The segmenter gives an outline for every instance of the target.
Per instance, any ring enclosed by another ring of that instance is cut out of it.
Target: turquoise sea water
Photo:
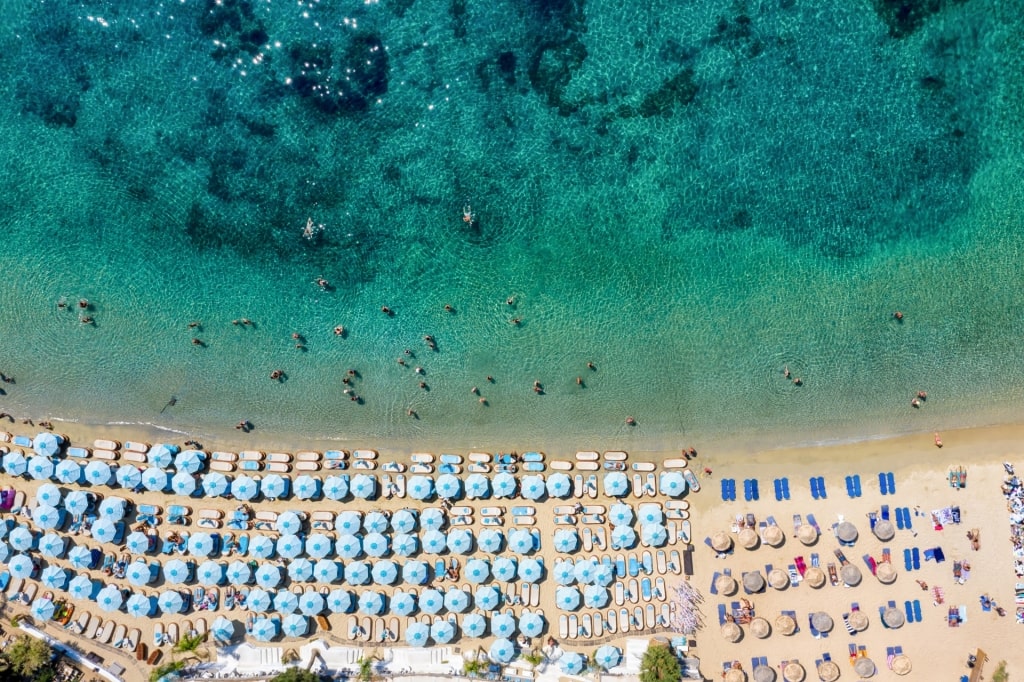
[[[687,443],[726,436],[796,442],[1017,419],[1024,388],[1021,194],[1024,2],[1002,0],[922,1],[856,0],[791,0],[622,3],[594,0],[333,2],[329,1],[8,2],[0,19],[0,183],[0,272],[0,369],[17,379],[0,399],[5,411],[91,422],[141,422],[201,433],[251,419],[257,431],[343,439],[517,446]],[[79,324],[76,301],[88,298],[95,326]],[[349,367],[361,405],[341,392]],[[918,389],[930,395],[921,410],[909,405]],[[324,229],[304,239],[307,219]]]

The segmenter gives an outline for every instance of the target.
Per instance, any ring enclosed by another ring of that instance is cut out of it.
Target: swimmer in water
[[[334,334],[337,336],[344,336],[345,334],[345,327],[341,325],[339,325],[334,328]]]
[[[467,203],[464,205],[463,212],[463,221],[468,224],[472,224],[475,220],[475,215],[472,210],[471,205]]]

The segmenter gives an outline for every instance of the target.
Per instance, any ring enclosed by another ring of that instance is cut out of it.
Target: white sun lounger
[[[93,457],[98,459],[109,460],[117,460],[118,456],[117,452],[111,450],[105,449],[94,449],[93,453]]]
[[[145,453],[149,450],[150,444],[142,442],[127,441],[124,445],[125,450],[138,452]]]
[[[234,462],[238,460],[238,455],[232,452],[214,451],[211,456],[211,461],[230,462]]]
[[[103,439],[95,439],[93,445],[94,449],[108,450],[113,451],[120,449],[120,442],[115,440]]]
[[[316,471],[320,470],[321,466],[319,462],[309,461],[300,461],[295,463],[294,468],[297,471]]]

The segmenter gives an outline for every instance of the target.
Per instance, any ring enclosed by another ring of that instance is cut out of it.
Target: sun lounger
[[[114,630],[111,643],[115,648],[119,648],[123,646],[127,631],[126,625],[118,624]]]
[[[109,461],[113,461],[118,459],[118,453],[110,450],[102,449],[93,449],[93,457],[99,459]]]
[[[352,458],[360,460],[376,460],[378,456],[377,452],[373,450],[354,450],[352,453]],[[458,459],[461,461],[461,458]]]
[[[236,471],[236,465],[230,462],[216,461],[209,462],[210,471],[215,471],[223,473],[230,473]]]
[[[113,621],[108,619],[103,624],[101,629],[96,633],[95,637],[96,641],[104,644],[109,643],[114,633],[115,625]]]
[[[107,439],[95,439],[93,445],[94,448],[110,450],[116,450],[120,449],[121,445],[119,441]]]

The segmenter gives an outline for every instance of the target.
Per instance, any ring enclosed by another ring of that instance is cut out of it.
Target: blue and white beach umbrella
[[[129,464],[123,464],[117,470],[115,476],[117,483],[122,487],[128,489],[133,489],[140,485],[142,481],[142,473],[137,466]],[[92,462],[86,469],[86,477],[89,478],[89,467],[93,464],[105,464],[101,462]]]
[[[389,525],[389,521],[387,516],[381,512],[377,511],[371,511],[364,516],[363,523],[363,529],[365,533],[378,533],[382,534],[387,532]]]
[[[621,660],[621,650],[616,647],[609,645],[600,646],[595,655],[596,663],[601,667],[608,670],[618,665]]]
[[[581,600],[581,595],[578,589],[574,587],[565,586],[561,586],[556,589],[556,605],[560,610],[569,611],[575,610],[579,607]]]
[[[200,584],[210,587],[219,585],[224,580],[225,574],[225,568],[223,564],[215,561],[205,561],[197,568],[197,579]]]
[[[352,607],[352,595],[349,591],[339,588],[331,591],[327,598],[327,605],[332,613],[348,613]]]
[[[269,474],[264,478],[260,484],[260,489],[264,497],[271,500],[285,497],[289,494],[290,484],[289,479],[285,478],[278,474]]]
[[[370,569],[368,564],[363,561],[349,562],[345,567],[344,572],[345,581],[354,586],[366,585],[370,579]]]
[[[378,558],[384,556],[389,550],[389,544],[387,538],[382,534],[378,532],[372,532],[364,536],[363,543],[363,550],[368,557]]]
[[[120,589],[116,585],[110,584],[104,587],[96,596],[96,602],[100,609],[106,612],[111,612],[119,610],[124,601],[124,597]]]
[[[316,581],[327,584],[336,581],[340,574],[339,564],[333,560],[325,559],[319,559],[314,566],[314,577]]]
[[[325,608],[325,601],[322,595],[314,591],[305,591],[299,599],[299,609],[302,614],[309,616],[315,616],[320,614]]]
[[[492,565],[492,574],[496,580],[504,582],[510,582],[515,579],[517,571],[517,563],[513,558],[501,557],[494,561]]]
[[[400,617],[407,617],[416,611],[417,606],[415,596],[409,593],[402,591],[396,591],[392,596],[389,610],[393,614]]]
[[[302,521],[298,515],[294,512],[289,511],[280,514],[275,522],[275,529],[280,533],[285,535],[296,534],[300,532],[302,528]]]
[[[341,533],[354,534],[360,532],[362,521],[359,512],[348,510],[339,513],[336,517],[335,522],[335,529]]]
[[[534,542],[533,537],[530,532],[524,529],[516,529],[509,532],[508,537],[508,542],[509,550],[516,554],[523,555],[527,554],[533,551]]]
[[[658,547],[664,545],[667,540],[667,530],[665,526],[660,524],[644,524],[641,529],[641,536],[642,540],[646,545]]]
[[[358,609],[360,613],[371,616],[375,616],[379,615],[383,612],[385,603],[384,597],[381,593],[374,591],[362,592],[358,600]]]
[[[67,542],[67,537],[56,533],[48,533],[42,537],[39,543],[39,550],[42,555],[48,558],[60,558],[64,553]],[[0,545],[6,546],[6,543],[0,543]]]
[[[526,558],[519,565],[517,573],[519,577],[523,582],[530,583],[534,583],[539,581],[543,574],[543,566],[539,560],[532,558]]]
[[[252,573],[250,567],[243,561],[237,560],[230,563],[227,568],[226,575],[228,582],[235,586],[240,586],[245,585],[252,579]]]
[[[145,554],[149,549],[151,537],[140,531],[134,531],[128,535],[126,542],[126,547],[129,552],[133,554]]]
[[[301,475],[294,480],[294,493],[295,497],[301,500],[310,500],[318,497],[320,493],[320,480],[308,475]]]
[[[127,600],[125,607],[129,616],[133,618],[141,618],[150,616],[154,610],[153,600],[147,595],[135,593]]]
[[[211,632],[215,640],[220,643],[228,643],[233,639],[235,632],[235,622],[223,616],[218,616],[211,625]]]
[[[411,477],[407,483],[407,493],[412,499],[422,501],[430,498],[434,491],[434,484],[433,479],[427,476],[420,475]]]
[[[56,611],[56,606],[50,597],[45,598],[38,598],[32,602],[31,613],[34,618],[44,621],[50,620],[54,615]]]
[[[477,609],[487,611],[491,611],[497,608],[501,602],[501,592],[493,585],[478,587],[474,594],[474,602]]]
[[[37,527],[44,530],[48,530],[56,528],[61,523],[63,512],[55,507],[41,504],[32,511],[32,520]]]
[[[68,592],[71,597],[77,599],[86,599],[90,598],[95,588],[95,584],[92,579],[85,575],[79,575],[72,579],[68,585]]]
[[[336,542],[335,549],[339,557],[349,560],[357,558],[362,552],[362,542],[358,536],[350,534],[344,534],[339,537]]]
[[[470,475],[465,482],[465,493],[468,499],[484,499],[490,496],[490,480],[482,474],[476,473]]]
[[[433,507],[422,510],[420,517],[420,526],[422,531],[441,530],[444,526],[447,520],[445,514],[440,509]]]
[[[82,468],[80,464],[73,460],[62,460],[57,465],[55,469],[55,476],[58,481],[67,484],[76,484],[80,482],[82,478]]]
[[[79,516],[87,511],[89,504],[89,499],[86,493],[80,490],[73,490],[64,498],[63,506],[68,512],[74,516]]]
[[[182,584],[186,582],[188,578],[189,570],[188,566],[185,561],[178,559],[172,559],[163,565],[162,571],[165,581],[171,584]]]
[[[629,493],[630,487],[629,481],[625,473],[619,472],[612,472],[605,475],[603,479],[603,486],[606,495],[614,497],[621,497]]]
[[[36,455],[30,458],[28,462],[28,472],[31,477],[36,480],[43,480],[51,478],[53,475],[55,467],[53,461],[46,457]]]
[[[555,583],[559,585],[570,585],[577,581],[574,574],[575,565],[572,560],[561,560],[556,562],[552,574]]]
[[[116,523],[107,517],[100,517],[93,525],[91,531],[92,537],[98,541],[103,542],[113,542],[117,535],[118,531]]]
[[[36,454],[46,457],[51,457],[58,452],[63,441],[61,437],[49,432],[40,432],[33,440],[33,449]]]
[[[52,565],[47,567],[41,572],[40,581],[45,588],[52,590],[63,590],[68,580],[68,574],[64,569],[58,566]]]
[[[676,471],[662,473],[660,478],[659,487],[662,494],[674,497],[681,497],[686,491],[687,486],[682,474]]]
[[[72,566],[77,569],[86,569],[91,565],[92,561],[91,551],[87,546],[81,545],[77,545],[68,552],[68,559]]]
[[[309,559],[303,557],[295,559],[288,564],[288,571],[289,579],[293,582],[297,582],[308,581],[313,577],[314,565]]]
[[[472,584],[480,584],[486,582],[490,575],[490,567],[488,563],[481,559],[471,559],[466,564],[463,574],[466,579]]]
[[[504,543],[504,536],[501,531],[491,528],[485,528],[478,534],[477,541],[478,548],[482,551],[493,554],[500,552]]]
[[[212,537],[209,533],[201,532],[196,532],[188,540],[187,545],[189,553],[198,557],[205,557],[210,555],[214,548],[214,541]]]
[[[566,498],[572,493],[573,489],[572,483],[570,477],[563,473],[556,473],[549,476],[546,482],[547,493],[550,497],[559,498]]]
[[[394,536],[392,542],[392,550],[398,556],[405,557],[409,557],[415,554],[419,548],[418,540],[415,536],[405,533],[401,533]]]
[[[349,481],[347,476],[339,476],[335,475],[327,478],[324,482],[323,493],[326,498],[335,501],[340,501],[348,495],[349,489]]]
[[[293,638],[305,636],[308,630],[308,618],[304,615],[294,613],[284,618],[282,627],[284,636]]]
[[[232,494],[237,500],[244,501],[250,501],[258,495],[259,491],[259,485],[255,480],[248,476],[238,476],[232,483],[231,490]]]
[[[175,457],[175,468],[177,471],[192,474],[199,472],[205,465],[205,453],[195,450],[184,450]]]
[[[8,562],[8,570],[13,578],[27,579],[35,572],[35,565],[32,559],[28,555],[22,554],[17,554]]]
[[[393,561],[387,560],[375,562],[371,571],[373,582],[379,585],[391,585],[395,583],[398,577],[399,572],[398,567]]]
[[[614,569],[610,563],[601,562],[597,564],[592,578],[592,584],[598,585],[604,587],[611,585],[614,581],[615,577]]]
[[[176,614],[182,612],[184,608],[184,599],[180,592],[176,590],[166,590],[159,595],[158,602],[158,606],[164,614]]]
[[[191,473],[183,472],[177,472],[171,479],[170,485],[173,493],[182,496],[190,496],[197,490],[197,483],[195,478]]]
[[[145,561],[136,560],[130,563],[127,567],[125,573],[126,580],[134,586],[144,586],[149,582],[150,576],[149,568]]]
[[[482,637],[485,633],[487,628],[487,621],[480,613],[469,613],[464,616],[462,620],[461,627],[462,631],[467,637],[476,638]]]
[[[277,626],[275,622],[269,618],[265,617],[260,617],[255,620],[250,633],[251,637],[257,641],[264,642],[268,642],[272,640],[278,635]]]
[[[115,521],[123,519],[126,506],[126,499],[119,497],[107,497],[101,503],[99,509],[99,513],[101,517],[105,517]]]
[[[592,559],[581,559],[576,561],[574,572],[577,581],[582,584],[592,584],[597,567],[597,563]]]
[[[304,544],[301,538],[296,535],[282,535],[278,540],[276,546],[277,554],[283,558],[288,559],[293,559],[301,555],[304,549]]]
[[[248,610],[259,613],[269,612],[273,608],[274,598],[273,594],[261,588],[253,588],[250,592],[246,602]]]
[[[530,475],[522,478],[520,485],[520,495],[525,499],[533,501],[540,500],[547,493],[545,482],[543,476],[539,475]]]
[[[22,451],[16,450],[3,455],[3,463],[4,469],[7,474],[13,476],[18,476],[26,474],[28,462]]]
[[[147,456],[147,463],[152,467],[161,468],[166,468],[170,466],[172,461],[173,456],[178,450],[177,446],[164,444],[158,444],[149,449]]]
[[[423,590],[420,594],[418,601],[419,609],[424,613],[430,615],[434,615],[440,612],[444,607],[444,597],[443,593],[436,589],[431,588]]]
[[[469,594],[461,589],[451,588],[444,594],[444,606],[449,612],[458,613],[464,613],[469,607],[471,602]]]
[[[611,531],[611,543],[612,549],[630,549],[635,545],[637,540],[636,533],[631,526],[614,526]]]
[[[159,492],[165,490],[168,485],[168,473],[161,469],[153,467],[149,467],[142,472],[142,484],[148,491]]]
[[[371,499],[377,494],[377,480],[375,476],[364,474],[358,474],[352,478],[350,485],[350,491],[355,497],[363,499]]]
[[[413,622],[408,625],[405,632],[405,640],[410,646],[419,647],[423,647],[427,645],[430,629],[427,625],[417,622]]]
[[[45,483],[39,487],[36,493],[37,504],[55,507],[60,504],[62,497],[60,489],[54,483]]]
[[[660,504],[639,504],[637,519],[642,524],[660,524],[664,523],[664,516]]]
[[[307,538],[306,543],[306,552],[312,559],[321,559],[329,555],[332,550],[332,541],[330,537],[322,533],[314,533]]]
[[[460,497],[462,490],[462,484],[461,479],[451,474],[444,474],[439,476],[435,483],[436,494],[443,499],[454,499]]]
[[[598,585],[587,585],[584,591],[584,603],[587,608],[594,609],[599,609],[603,608],[608,604],[609,598],[609,594],[607,589]]]
[[[430,554],[440,554],[446,551],[447,547],[447,538],[441,531],[432,530],[423,534],[421,540],[423,551]]]
[[[414,560],[416,561],[407,561],[402,568],[402,575],[403,581],[412,585],[421,585],[427,582],[428,575],[427,564],[422,561]]]
[[[274,589],[281,583],[281,573],[278,566],[271,564],[263,564],[256,570],[255,579],[258,586],[265,589]]]
[[[608,517],[609,522],[614,526],[632,525],[634,517],[633,508],[627,504],[619,502],[611,506]]]
[[[455,635],[455,627],[450,621],[444,620],[438,620],[433,623],[430,628],[430,634],[435,643],[444,644],[451,642]]]
[[[262,535],[255,535],[250,539],[249,552],[250,556],[257,559],[269,559],[273,557],[275,552],[276,546],[274,540],[268,536]]]
[[[524,613],[519,620],[519,631],[524,635],[531,638],[538,637],[543,632],[545,624],[544,617],[538,613]]]
[[[396,511],[392,516],[391,521],[392,530],[396,533],[412,533],[416,530],[417,518],[416,513],[412,510],[406,509]]]
[[[513,644],[509,639],[504,638],[495,640],[488,649],[488,658],[492,661],[499,664],[506,664],[511,662],[515,654],[515,649]],[[493,630],[493,619],[492,621],[492,632]]]
[[[450,552],[457,554],[469,554],[473,549],[473,536],[471,532],[462,528],[457,528],[449,532],[446,543]]]
[[[567,675],[576,675],[583,671],[585,663],[584,657],[579,652],[566,652],[559,660],[559,665],[562,672]]]
[[[35,543],[36,538],[32,531],[23,526],[18,526],[11,531],[8,538],[8,542],[15,551],[28,551],[32,549]]]
[[[86,465],[84,472],[85,480],[92,485],[109,485],[114,475],[110,465],[102,461],[93,461]]]
[[[493,497],[500,498],[510,498],[515,494],[517,486],[516,478],[511,474],[503,472],[496,475],[491,482]]]
[[[298,607],[298,596],[287,590],[281,590],[274,596],[273,603],[274,610],[280,613],[285,614],[294,612]]]
[[[209,497],[215,497],[222,496],[230,490],[230,483],[228,479],[224,474],[215,471],[209,472],[203,475],[202,484],[203,494]]]
[[[579,545],[579,537],[577,533],[574,529],[566,529],[562,528],[555,531],[554,538],[554,546],[557,552],[564,553],[570,553],[575,551]]]

